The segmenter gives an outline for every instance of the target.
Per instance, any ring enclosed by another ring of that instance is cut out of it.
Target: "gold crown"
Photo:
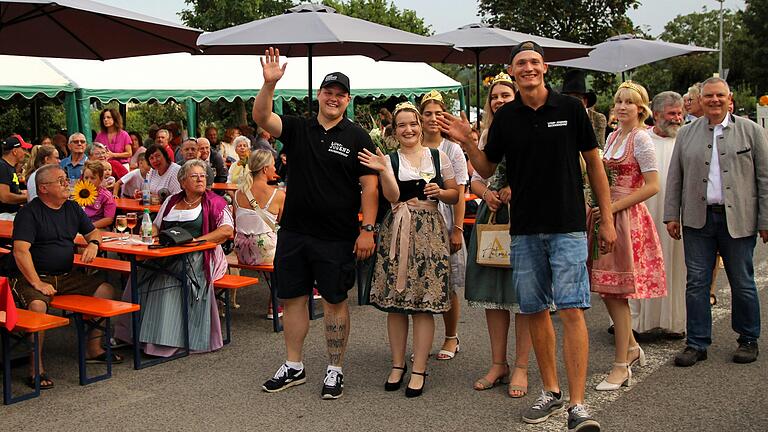
[[[511,83],[513,82],[510,76],[506,73],[502,71],[491,79],[491,85],[493,85],[497,83],[498,82],[506,82]]]
[[[619,90],[620,89],[624,88],[632,90],[638,93],[641,97],[641,99],[644,99],[643,95],[643,91],[644,89],[630,80],[624,82],[619,86]]]
[[[427,101],[431,100],[435,100],[440,102],[443,103],[444,101],[442,96],[441,93],[436,90],[431,90],[431,91],[422,97],[421,101],[421,105],[424,105]]]
[[[396,116],[399,111],[406,110],[412,110],[418,112],[418,108],[410,102],[409,101],[405,101],[400,103],[396,105],[393,115],[394,116]]]

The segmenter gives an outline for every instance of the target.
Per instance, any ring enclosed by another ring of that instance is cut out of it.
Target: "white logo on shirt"
[[[563,121],[547,122],[547,126],[550,128],[555,127],[561,127],[569,125],[567,120],[561,120]]]
[[[351,150],[347,148],[341,144],[336,142],[331,142],[330,147],[329,145],[328,151],[346,157],[350,154]]]

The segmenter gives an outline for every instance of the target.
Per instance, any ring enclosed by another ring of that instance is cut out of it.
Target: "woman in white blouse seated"
[[[181,187],[177,175],[180,169],[179,165],[171,161],[169,156],[162,146],[153,145],[143,154],[151,168],[147,176],[151,194],[156,195],[163,189],[167,190],[170,195],[176,194],[181,191]]]
[[[233,234],[233,222],[230,210],[223,198],[206,189],[206,166],[201,160],[189,160],[179,169],[177,179],[181,186],[181,192],[171,195],[162,205],[154,222],[153,234],[157,235],[159,231],[176,227],[184,228],[197,240],[203,240],[221,245]],[[187,274],[189,291],[188,300],[190,349],[194,352],[207,352],[219,349],[223,345],[220,322],[214,295],[213,282],[226,274],[227,264],[222,248],[218,245],[215,249],[192,253],[156,261],[157,266],[175,274]],[[140,268],[138,276],[141,304],[141,346],[147,354],[166,357],[173,355],[179,348],[184,346],[184,336],[179,291],[168,288],[179,285],[173,276]],[[122,340],[131,340],[126,326],[118,326],[117,335]],[[129,286],[122,298],[129,299],[131,295]]]

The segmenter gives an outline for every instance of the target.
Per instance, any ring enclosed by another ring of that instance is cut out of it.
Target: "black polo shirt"
[[[484,150],[488,159],[496,164],[506,155],[508,181],[512,191],[511,206],[511,234],[563,233],[586,230],[586,216],[581,169],[579,160],[580,152],[597,148],[595,135],[585,109],[579,100],[556,92],[548,88],[549,93],[545,104],[536,110],[524,105],[518,92],[514,101],[503,105],[495,115]]]
[[[365,167],[358,161],[358,154],[364,147],[375,153],[375,147],[369,135],[364,129],[345,118],[330,130],[325,130],[314,117],[310,119],[296,116],[281,116],[282,128],[280,139],[287,157],[290,179],[286,195],[286,199],[280,224],[282,228],[328,240],[354,240],[359,234],[358,214],[361,203],[361,189],[358,177],[364,175],[377,175],[375,171]]]

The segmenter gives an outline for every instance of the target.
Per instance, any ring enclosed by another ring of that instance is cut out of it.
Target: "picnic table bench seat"
[[[62,317],[20,309],[16,309],[17,321],[14,328],[14,333],[7,331],[4,326],[0,326],[0,331],[2,339],[2,353],[4,373],[3,378],[3,403],[8,405],[40,396],[40,377],[38,352],[39,340],[39,332],[69,325],[69,319]],[[32,392],[14,397],[12,393],[11,364],[11,350],[17,345],[27,343],[26,335],[18,332],[33,334],[32,350],[35,366],[35,388]],[[0,319],[0,324],[6,323],[4,314]],[[12,347],[11,339],[15,339]]]
[[[88,338],[88,333],[92,330],[99,329],[104,331],[106,341],[111,341],[111,317],[137,312],[141,307],[137,304],[89,296],[77,295],[59,295],[54,297],[50,304],[51,307],[61,310],[75,319],[78,341],[79,385],[84,385],[110,378],[112,374],[112,357],[111,344],[106,342],[106,370],[104,374],[88,378],[86,364],[86,345]]]

